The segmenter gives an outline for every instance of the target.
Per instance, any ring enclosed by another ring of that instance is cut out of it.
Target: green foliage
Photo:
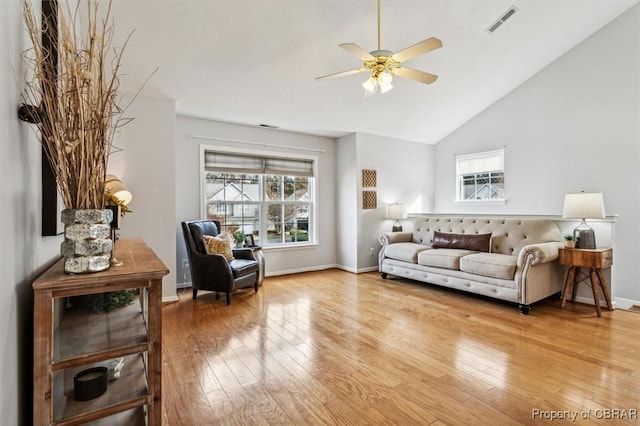
[[[245,240],[246,236],[243,232],[239,231],[237,231],[233,233],[233,238],[236,243],[243,243]]]
[[[306,231],[300,230],[295,230],[297,231],[292,231],[292,234],[293,240],[299,242],[308,241],[308,234]]]
[[[104,293],[92,295],[89,301],[89,307],[96,313],[110,312],[118,308],[132,304],[136,296],[136,290],[123,290],[125,291],[120,291]]]
[[[568,241],[572,241],[574,240],[574,236],[571,234],[565,234],[563,238],[564,238],[564,240]]]

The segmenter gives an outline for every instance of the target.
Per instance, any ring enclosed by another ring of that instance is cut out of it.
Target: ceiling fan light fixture
[[[399,51],[395,53],[380,48],[380,0],[378,0],[378,32],[378,43],[377,50],[369,52],[354,43],[341,43],[339,47],[362,60],[364,64],[359,68],[335,73],[316,78],[316,80],[324,80],[367,72],[371,72],[370,76],[362,85],[365,91],[365,97],[374,96],[378,90],[382,93],[386,93],[393,88],[392,82],[393,75],[425,84],[430,84],[436,81],[437,75],[428,73],[403,66],[402,63],[415,57],[440,48],[444,45],[437,37],[431,37]]]
[[[375,93],[378,85],[378,81],[375,77],[371,76],[362,84],[362,85],[366,92],[373,94]]]
[[[393,88],[392,82],[393,78],[392,74],[388,71],[385,71],[380,74],[378,78],[378,82],[380,89],[380,93],[384,94],[385,93],[389,91]]]
[[[393,88],[393,85],[390,83],[382,84],[381,82],[380,87],[380,93],[383,94],[389,91]]]
[[[391,85],[392,79],[393,81],[393,77],[391,73],[387,71],[383,71],[378,78],[379,82],[381,86],[385,85]]]

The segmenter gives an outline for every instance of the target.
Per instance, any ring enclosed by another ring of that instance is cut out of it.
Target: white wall
[[[358,222],[357,229],[357,271],[377,270],[378,252],[380,248],[378,237],[383,232],[391,231],[394,221],[386,218],[386,206],[396,202],[406,204],[408,212],[424,213],[433,211],[434,172],[434,146],[362,133],[356,133],[356,169]],[[362,209],[362,169],[372,169],[377,171],[377,209]],[[370,248],[374,248],[374,256],[370,254]]]
[[[177,247],[178,273],[178,283],[190,282],[189,271],[182,268],[182,260],[187,258],[180,222],[187,220],[199,219],[201,215],[200,190],[200,146],[205,145],[294,154],[318,155],[317,174],[317,204],[316,219],[317,245],[304,247],[271,249],[264,249],[267,275],[322,269],[336,265],[336,222],[335,218],[336,204],[335,194],[336,188],[336,150],[334,139],[256,127],[178,116],[175,135],[176,199],[176,217],[173,237]],[[227,140],[244,141],[325,151],[317,153],[296,149],[261,147],[234,142],[193,139],[190,135],[202,136]]]
[[[131,105],[125,116],[135,119],[123,127],[114,141],[114,145],[123,150],[111,155],[108,166],[108,172],[117,175],[134,196],[129,206],[134,212],[126,214],[122,221],[120,233],[121,238],[141,238],[153,250],[169,269],[171,273],[163,279],[163,300],[168,301],[176,298],[176,271],[175,254],[176,250],[174,234],[176,189],[175,182],[174,138],[175,130],[175,102],[172,100],[138,96]],[[127,97],[122,104],[127,103],[131,97]]]
[[[41,237],[41,147],[30,126],[17,120],[17,109],[20,104],[19,94],[22,86],[24,68],[19,56],[28,46],[22,26],[21,7],[18,1],[1,1],[0,6],[0,107],[0,190],[2,202],[0,206],[0,233],[2,240],[0,247],[0,367],[0,411],[3,425],[29,424],[32,418],[33,366],[33,295],[31,287],[33,280],[59,257],[61,237]]]
[[[337,186],[336,190],[337,244],[336,249],[337,257],[336,261],[340,268],[352,272],[357,272],[358,268],[358,213],[360,209],[358,199],[358,182],[356,133],[338,139],[337,144],[336,169]]]
[[[639,237],[640,199],[639,193],[640,139],[640,54],[640,7],[636,6],[627,12],[440,142],[435,147],[435,168],[436,172],[435,209],[436,213],[484,213],[561,215],[564,194],[571,192],[603,192],[607,214],[618,214],[614,255],[616,296],[640,301]],[[455,202],[455,155],[491,150],[505,145],[505,193],[508,200],[506,204],[466,205]]]

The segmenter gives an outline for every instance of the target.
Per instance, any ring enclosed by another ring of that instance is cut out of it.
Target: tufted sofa
[[[552,220],[540,219],[449,217],[424,217],[416,220],[412,232],[392,232],[382,234],[379,239],[382,246],[379,256],[379,271],[385,280],[388,274],[452,288],[516,303],[518,303],[522,314],[528,314],[531,304],[562,291],[562,269],[556,260],[558,256],[558,249],[562,247],[561,231]],[[436,248],[432,247],[435,231],[439,242],[440,235],[458,234],[462,237],[468,235],[490,234],[488,252],[480,252],[463,248]]]

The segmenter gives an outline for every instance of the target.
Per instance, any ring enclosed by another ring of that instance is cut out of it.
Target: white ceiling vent
[[[493,23],[488,27],[485,31],[490,34],[494,33],[500,26],[516,13],[519,9],[514,5],[515,6],[512,6],[504,13]]]

